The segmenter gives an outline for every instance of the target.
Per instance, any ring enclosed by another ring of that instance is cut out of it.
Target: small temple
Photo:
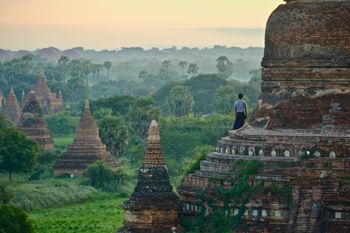
[[[45,121],[44,119],[42,110],[35,94],[32,91],[28,96],[25,104],[22,109],[22,113],[18,124],[17,129],[25,134],[29,137],[38,142],[39,146],[42,150],[49,150],[53,149],[53,141],[51,137]]]
[[[186,176],[178,191],[183,207],[184,216],[191,218],[200,216],[203,209],[209,216],[213,210],[197,195],[204,190],[213,194],[218,187],[228,191],[235,185],[234,180],[241,172],[237,164],[252,162],[260,165],[260,172],[249,177],[249,185],[263,191],[254,195],[246,202],[232,201],[228,207],[223,206],[225,202],[217,197],[214,208],[226,209],[224,213],[232,218],[240,216],[242,224],[234,232],[271,233],[277,232],[310,233],[331,233],[350,232],[350,65],[350,0],[289,0],[277,8],[268,19],[265,38],[265,51],[262,63],[262,91],[261,98],[252,116],[244,127],[238,130],[230,131],[228,136],[219,140],[215,152],[209,154],[200,164],[200,169]],[[292,195],[286,195],[289,189]],[[244,212],[239,211],[244,207]]]
[[[125,212],[124,227],[117,232],[119,233],[165,233],[182,232],[182,228],[179,224],[178,212],[179,208],[179,200],[174,191],[169,181],[169,177],[163,154],[161,148],[159,130],[157,122],[153,120],[150,125],[149,134],[147,141],[147,150],[145,159],[142,167],[140,167],[138,181],[135,190],[131,197],[124,205]]]
[[[3,98],[4,105],[2,106],[1,113],[2,113],[1,115],[5,117],[7,119],[17,124],[19,121],[21,114],[20,106],[18,104],[16,95],[12,87],[10,90],[6,102]]]
[[[62,154],[57,162],[53,166],[55,176],[65,173],[76,175],[81,175],[84,170],[90,165],[94,163],[99,160],[105,161],[112,167],[116,167],[117,164],[112,155],[106,149],[106,145],[103,144],[99,136],[99,130],[95,121],[91,113],[88,100],[86,100],[84,106],[83,114],[81,118],[78,126],[76,130],[76,135],[74,139],[73,144],[69,145],[67,151]]]
[[[54,93],[51,92],[50,87],[49,89],[46,83],[46,80],[44,72],[40,72],[37,83],[33,90],[43,111],[46,114],[50,114],[61,111],[63,106],[63,101],[62,94],[63,93],[59,92],[58,96]],[[26,102],[27,97],[24,98],[22,95],[22,105],[24,106]]]

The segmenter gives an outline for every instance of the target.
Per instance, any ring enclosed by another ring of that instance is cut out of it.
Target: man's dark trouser
[[[233,130],[235,130],[240,128],[244,125],[245,121],[245,116],[244,112],[238,112],[233,126]]]

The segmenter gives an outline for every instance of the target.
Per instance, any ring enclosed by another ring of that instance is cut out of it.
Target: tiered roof
[[[35,92],[31,92],[28,96],[26,103],[23,107],[21,116],[20,121],[18,125],[18,129],[34,140],[37,141],[41,149],[48,150],[53,149],[53,141],[51,137],[43,116],[42,110],[34,93]]]
[[[151,123],[149,131],[149,135],[147,139],[147,150],[144,162],[144,167],[150,167],[163,166],[165,165],[164,158],[161,148],[159,130],[157,122],[154,119]]]
[[[69,173],[78,175],[82,173],[89,165],[99,160],[103,160],[113,167],[117,165],[112,156],[106,149],[106,147],[101,141],[99,135],[99,130],[95,121],[92,116],[90,110],[89,103],[87,100],[84,105],[84,111],[78,126],[76,130],[76,135],[73,144],[69,145],[67,151],[59,159],[54,166],[54,171],[55,175],[63,173]]]
[[[44,112],[49,113],[53,113],[61,110],[63,102],[62,101],[62,96],[58,97],[57,98],[56,94],[51,92],[50,87],[49,89],[46,83],[46,80],[44,72],[40,72],[37,83],[33,90],[35,93],[37,97],[39,103]]]

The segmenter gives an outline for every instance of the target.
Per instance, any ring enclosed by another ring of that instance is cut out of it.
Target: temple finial
[[[145,159],[144,164],[145,167],[150,167],[163,166],[165,165],[164,158],[161,148],[159,130],[157,122],[153,119],[150,125],[149,134],[149,135],[147,139],[147,150]]]

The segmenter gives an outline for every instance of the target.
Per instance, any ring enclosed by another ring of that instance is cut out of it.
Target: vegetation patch
[[[109,196],[109,194],[98,190],[90,186],[77,185],[73,182],[69,182],[68,180],[56,181],[58,180],[48,180],[44,181],[36,182],[31,182],[15,185],[9,186],[8,189],[13,192],[14,196],[10,203],[14,205],[22,208],[29,211],[46,208],[56,207],[73,204],[74,203],[80,203],[88,201],[88,200],[105,198]]]
[[[76,204],[64,207],[34,211],[30,215],[30,219],[32,220],[34,227],[36,233],[90,233],[115,233],[118,229],[122,227],[124,216],[124,212],[122,206],[126,199],[124,198],[112,198],[114,199],[99,200],[82,204]]]

